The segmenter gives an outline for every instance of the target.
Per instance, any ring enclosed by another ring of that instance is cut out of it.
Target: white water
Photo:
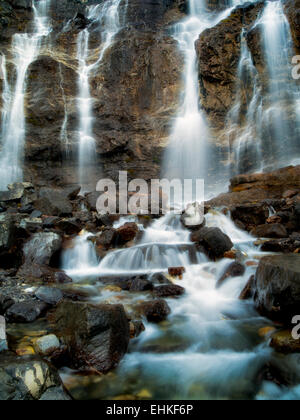
[[[23,175],[22,164],[26,130],[24,107],[26,96],[27,72],[30,65],[36,58],[39,52],[43,38],[50,34],[51,29],[48,21],[47,14],[48,5],[50,0],[33,1],[34,19],[34,34],[16,34],[13,36],[11,49],[13,54],[13,63],[15,68],[16,80],[10,85],[6,74],[5,63],[5,58],[2,62],[2,72],[4,75],[3,104],[1,134],[2,139],[0,157],[0,190],[5,190],[8,184],[18,181],[22,181]]]
[[[91,65],[91,55],[93,55],[89,49],[90,29],[85,29],[78,34],[77,49],[77,56],[79,63],[78,74],[79,72],[78,85],[79,91],[77,100],[79,119],[79,144],[78,151],[79,173],[79,182],[85,192],[92,183],[90,168],[96,163],[96,142],[93,132],[93,100],[90,90],[90,79],[94,71],[96,71],[104,58],[106,52],[113,43],[114,38],[121,28],[119,12],[119,6],[122,0],[108,0],[102,4],[90,7],[88,19],[97,24],[101,30],[101,34],[102,42],[96,59]]]

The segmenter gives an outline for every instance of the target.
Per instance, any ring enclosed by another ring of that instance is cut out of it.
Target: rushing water
[[[84,279],[91,270],[85,271],[81,268],[93,267],[94,276],[100,277],[109,275],[120,278],[137,273],[151,275],[156,272],[166,272],[171,263],[183,265],[187,268],[182,280],[177,282],[186,289],[186,294],[179,299],[167,299],[172,311],[168,321],[158,325],[146,324],[146,330],[139,338],[132,341],[130,350],[117,370],[106,377],[85,379],[85,386],[80,385],[80,378],[70,387],[78,398],[114,398],[120,396],[142,397],[158,399],[209,399],[270,398],[276,395],[283,398],[285,391],[268,382],[259,381],[260,375],[267,363],[280,364],[268,345],[268,338],[260,336],[259,331],[262,327],[271,326],[271,322],[259,317],[255,311],[252,303],[238,300],[239,295],[249,278],[256,270],[255,263],[263,255],[253,243],[254,238],[236,228],[228,217],[214,211],[206,216],[208,226],[219,227],[230,236],[245,262],[251,261],[244,276],[230,279],[220,288],[216,288],[216,283],[231,261],[226,259],[217,263],[211,262],[194,248],[193,257],[184,246],[195,247],[189,241],[189,232],[183,228],[178,215],[169,214],[154,222],[145,230],[142,238],[133,248],[120,250],[107,255],[96,268],[93,253],[86,251],[86,236],[82,236],[76,246],[82,247],[71,254],[69,249],[65,255],[70,267],[77,265],[77,272],[70,270],[69,274]],[[98,298],[94,297],[94,301],[101,302],[120,303],[120,293],[108,293],[100,290]],[[124,292],[123,303],[129,313],[136,301],[147,298],[147,294],[135,296]],[[67,385],[72,377],[72,373],[65,372],[64,379]],[[297,395],[297,391],[293,390],[287,395]]]
[[[113,42],[115,36],[121,28],[119,9],[121,0],[108,0],[102,4],[91,6],[89,12],[88,19],[101,28],[101,46],[96,60],[91,64],[90,52],[89,47],[90,31],[88,27],[78,34],[77,49],[77,56],[79,63],[78,74],[79,72],[78,85],[79,93],[77,99],[79,119],[79,144],[78,151],[79,173],[79,181],[84,191],[91,185],[90,168],[95,164],[96,150],[96,144],[93,132],[93,100],[90,90],[90,78],[93,73],[101,63],[107,51]]]
[[[29,66],[37,57],[43,38],[49,34],[51,29],[47,17],[47,11],[50,0],[33,1],[34,21],[34,33],[14,34],[11,48],[13,55],[13,62],[16,74],[15,78],[10,86],[5,67],[5,58],[2,62],[2,72],[4,75],[3,81],[4,85],[3,94],[3,107],[1,133],[2,137],[2,147],[0,157],[0,190],[5,190],[8,184],[22,180],[23,176],[22,163],[26,129],[25,124],[24,102],[26,95],[27,73]]]

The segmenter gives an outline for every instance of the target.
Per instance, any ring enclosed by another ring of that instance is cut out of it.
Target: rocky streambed
[[[204,224],[185,226],[185,217],[171,214],[158,218],[147,216],[99,216],[95,209],[96,193],[79,196],[80,188],[55,189],[37,188],[29,183],[12,184],[7,192],[0,193],[0,399],[36,399],[183,399],[213,399],[298,398],[300,340],[292,333],[300,297],[300,200],[299,167],[288,167],[272,173],[236,177],[231,182],[230,192],[206,203],[206,215]]]

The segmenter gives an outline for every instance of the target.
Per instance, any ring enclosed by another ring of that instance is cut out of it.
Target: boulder
[[[70,219],[64,218],[55,223],[55,227],[56,227],[64,233],[64,234],[69,235],[77,235],[82,229],[82,225],[74,218],[68,218]]]
[[[130,338],[129,325],[124,309],[122,305],[93,305],[84,303],[63,301],[58,306],[50,318],[54,330],[67,346],[70,360],[70,367],[86,370],[94,369],[100,372],[105,373],[117,366],[127,350]]]
[[[287,231],[283,224],[274,223],[272,224],[268,224],[260,225],[251,230],[251,235],[261,238],[286,238],[289,236]]]
[[[260,313],[273,319],[290,324],[293,317],[298,314],[300,302],[300,255],[294,254],[270,256],[262,258],[256,273],[254,285],[254,295],[255,305]]]
[[[59,216],[63,217],[72,216],[73,208],[66,192],[62,190],[57,190],[49,188],[41,188],[39,192],[39,197],[34,203],[35,209],[41,211],[44,215],[53,216]]]
[[[116,230],[108,227],[109,228],[105,228],[101,233],[101,234],[96,237],[96,245],[99,247],[103,248],[108,249],[113,246],[114,246],[116,237]]]
[[[143,302],[140,306],[140,311],[144,314],[148,321],[149,322],[155,323],[159,323],[167,319],[167,318],[171,312],[171,310],[168,304],[164,300],[160,299],[156,300]]]
[[[154,291],[154,295],[160,298],[176,297],[179,296],[183,295],[185,293],[185,289],[182,287],[178,285],[172,284],[168,285],[163,285],[155,287],[153,293]]]
[[[189,205],[183,214],[182,213],[181,220],[182,224],[188,229],[192,230],[196,230],[201,228],[204,227],[206,222],[204,216],[204,211],[203,207],[201,207],[199,203],[194,203]]]
[[[230,238],[225,234],[218,228],[211,228],[205,227],[191,234],[191,238],[192,242],[196,242],[199,248],[205,252],[212,260],[223,258],[224,254],[229,251],[233,248],[233,244]]]
[[[273,252],[288,253],[292,253],[299,248],[300,248],[300,238],[295,240],[293,238],[289,238],[287,239],[275,239],[266,241],[265,240],[261,246],[261,250],[264,252]]]
[[[122,245],[135,239],[139,231],[139,229],[136,223],[126,223],[126,224],[122,226],[116,230],[116,245]]]
[[[216,285],[216,288],[220,288],[224,283],[227,279],[236,277],[243,276],[245,273],[246,269],[244,265],[238,262],[233,262],[226,268],[223,274],[218,281]]]
[[[32,191],[33,189],[33,185],[29,183],[13,183],[15,184],[10,184],[8,187],[8,191],[6,191],[0,192],[0,202],[6,202],[4,203],[15,202],[20,202],[26,191]]]
[[[62,299],[63,301],[63,294],[61,290],[56,288],[50,287],[40,287],[35,293],[35,295],[39,300],[44,302],[50,305],[57,305]]]
[[[15,323],[29,323],[33,322],[40,317],[45,313],[48,307],[44,302],[33,300],[26,300],[28,301],[13,304],[6,312],[5,316],[8,322]]]
[[[50,232],[42,232],[33,234],[28,242],[26,242],[23,248],[24,258],[24,265],[30,265],[34,264],[39,265],[49,265],[51,259],[55,253],[61,249],[62,244],[62,240],[61,236],[56,233]]]
[[[60,343],[58,339],[54,334],[49,334],[51,335],[44,336],[37,339],[35,343],[35,348],[38,354],[42,356],[47,356],[53,353],[59,349],[60,347]]]
[[[47,363],[37,356],[32,356],[20,357],[8,352],[4,352],[0,354],[0,400],[39,400],[46,391],[54,387],[62,388],[62,383],[58,373],[54,367]]]
[[[239,297],[240,300],[247,300],[252,298],[253,296],[253,290],[255,278],[255,276],[251,276],[241,293]]]
[[[231,216],[232,220],[236,223],[241,223],[245,226],[247,230],[251,230],[254,226],[261,225],[265,223],[269,216],[269,211],[268,207],[264,204],[247,204],[243,205],[238,205],[232,208],[231,209]]]
[[[153,284],[148,280],[140,276],[141,277],[135,277],[131,282],[130,289],[128,289],[132,292],[138,292],[149,291],[153,290]]]

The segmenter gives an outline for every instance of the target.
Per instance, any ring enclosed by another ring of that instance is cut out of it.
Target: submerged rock
[[[91,369],[95,369],[100,372],[105,373],[117,366],[127,350],[130,338],[129,325],[124,309],[122,305],[94,305],[83,303],[62,301],[50,318],[53,325],[53,329],[66,345],[68,349],[70,367],[87,370]]]
[[[292,254],[287,255],[269,256],[262,258],[256,273],[254,285],[254,295],[255,305],[259,312],[273,319],[290,324],[293,317],[299,312],[300,298],[300,255]]]

